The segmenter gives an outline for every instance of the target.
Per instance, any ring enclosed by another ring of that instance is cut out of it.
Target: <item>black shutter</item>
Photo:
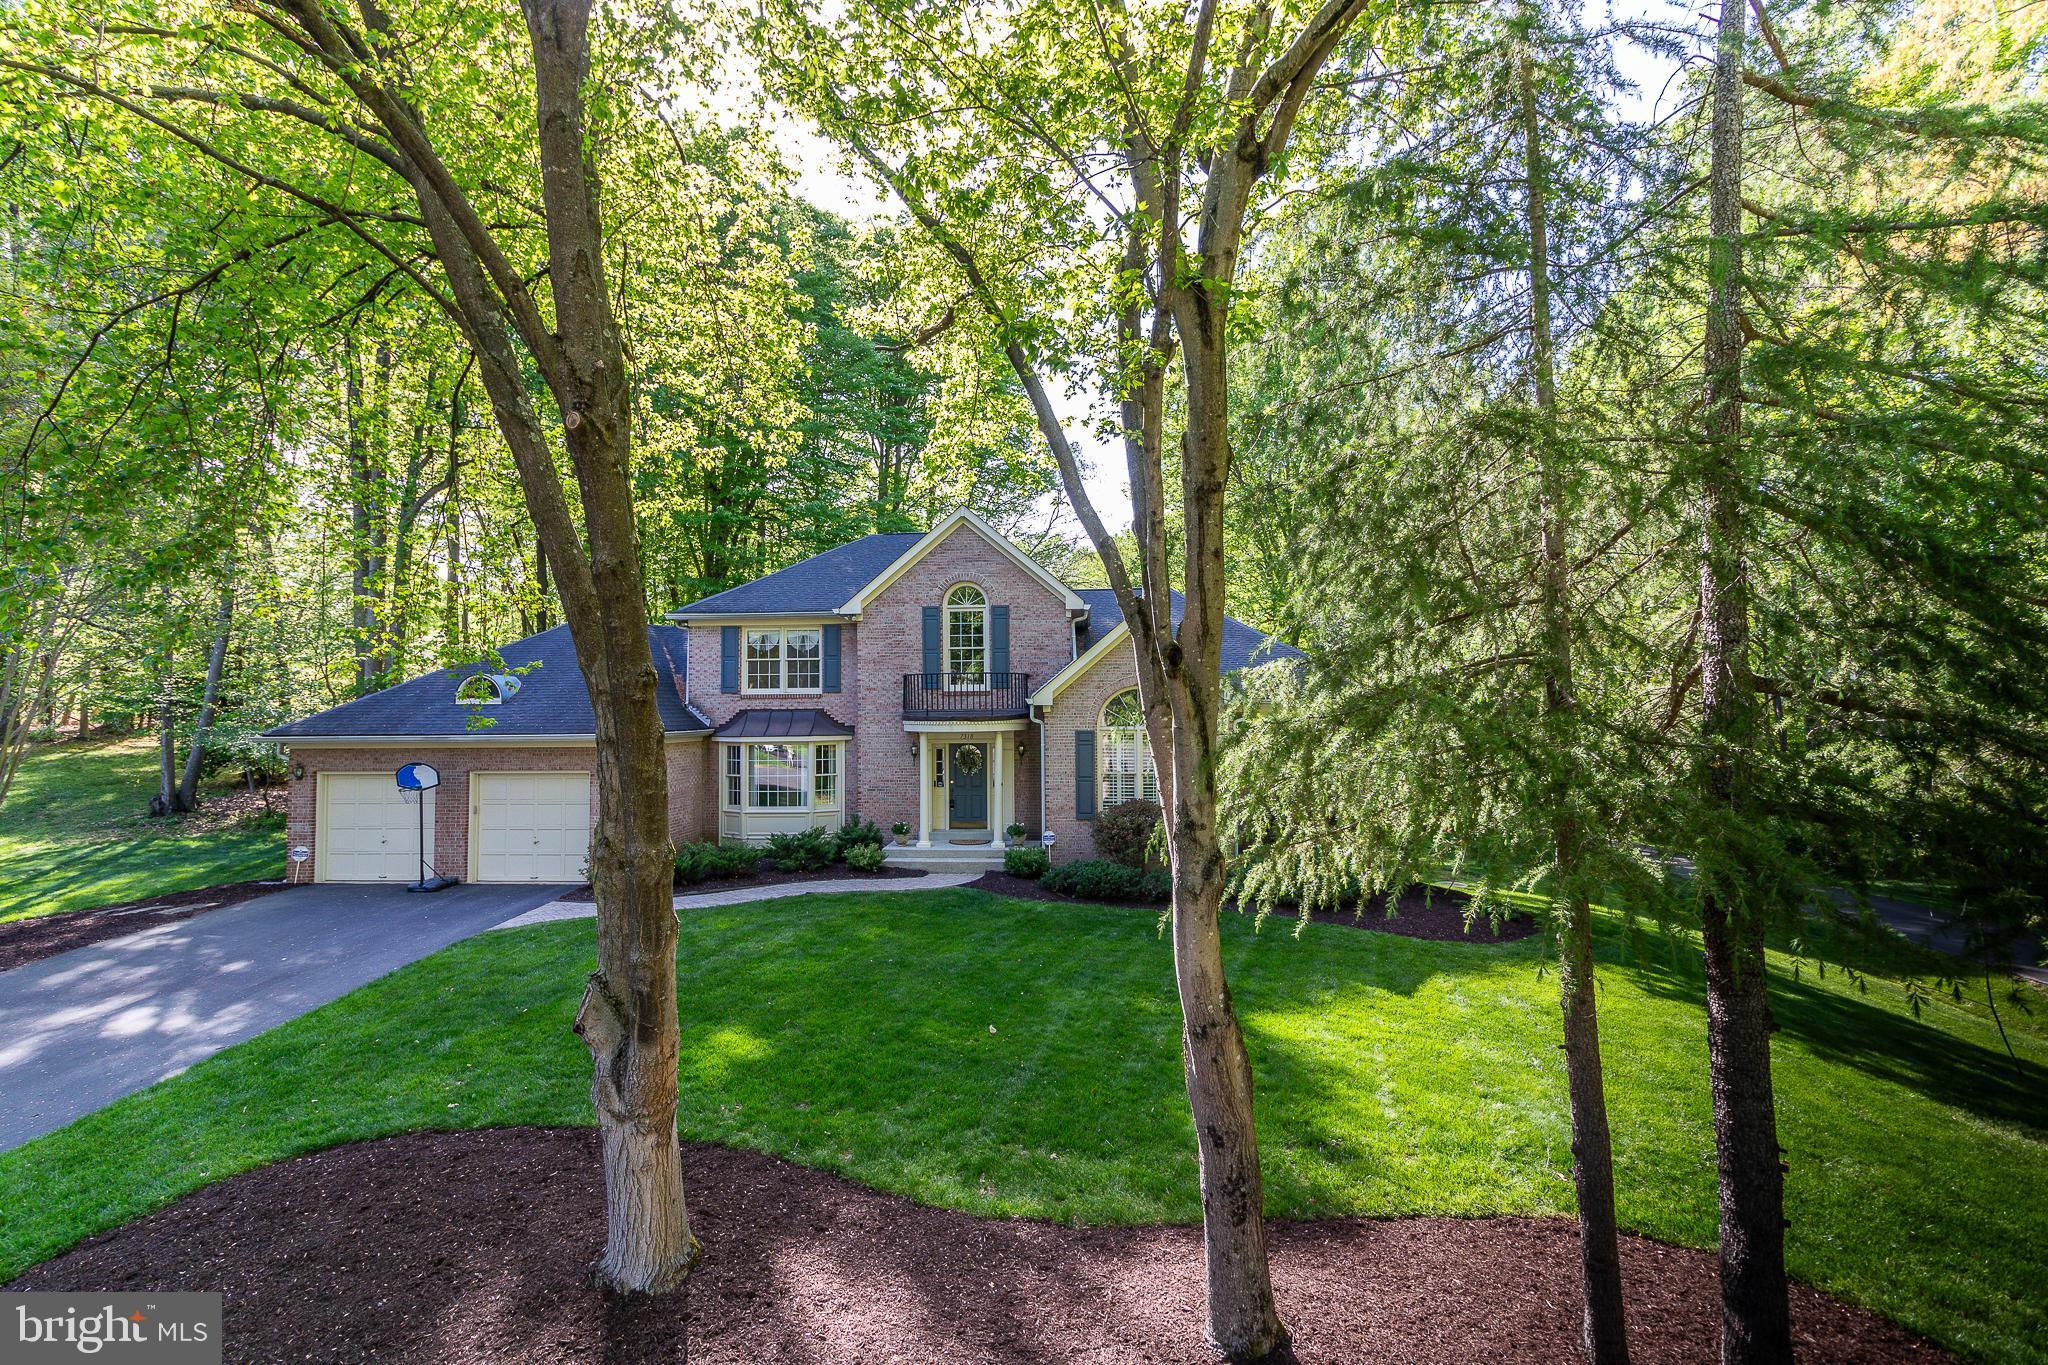
[[[739,691],[739,628],[735,626],[722,626],[721,630],[721,659],[720,692],[725,693],[735,693]]]
[[[943,685],[938,676],[942,672],[941,621],[941,608],[928,605],[923,608],[923,671],[926,676],[923,684],[929,688]]]
[[[832,624],[822,627],[822,690],[833,694],[841,690],[841,625]]]
[[[990,671],[998,676],[996,686],[1007,686],[1010,669],[1010,607],[1003,605],[997,605],[990,608]]]
[[[1076,730],[1075,735],[1075,800],[1077,817],[1085,820],[1092,819],[1096,812],[1096,736],[1094,730]]]

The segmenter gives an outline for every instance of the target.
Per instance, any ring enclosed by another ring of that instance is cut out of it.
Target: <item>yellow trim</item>
[[[1104,655],[1118,643],[1130,636],[1127,622],[1121,620],[1104,637],[1046,682],[1026,700],[1030,706],[1050,706],[1064,690],[1098,664]],[[1132,686],[1136,685],[1135,666]]]
[[[963,507],[948,516],[837,609],[840,616],[859,615],[869,600],[896,581],[963,523],[973,528],[987,541],[1056,595],[1070,611],[1086,610],[1086,605],[1074,591],[1021,551],[977,514]]]

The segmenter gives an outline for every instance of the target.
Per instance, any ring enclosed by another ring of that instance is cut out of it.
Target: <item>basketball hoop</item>
[[[439,785],[440,779],[437,769],[426,763],[410,763],[398,768],[395,778],[402,800],[418,809],[420,880],[406,888],[414,892],[434,892],[456,885],[457,879],[436,874],[425,857],[425,820],[423,794]]]

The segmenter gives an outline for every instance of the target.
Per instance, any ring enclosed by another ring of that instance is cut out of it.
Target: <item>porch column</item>
[[[1006,842],[1003,830],[1007,822],[1005,815],[1004,751],[1007,733],[997,731],[990,743],[990,783],[992,790],[989,803],[991,846],[1002,847]]]
[[[931,788],[930,783],[931,759],[928,748],[930,738],[920,731],[917,735],[917,788],[919,796],[919,815],[917,848],[931,848]]]

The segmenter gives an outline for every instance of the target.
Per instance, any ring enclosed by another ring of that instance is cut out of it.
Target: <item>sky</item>
[[[793,190],[809,202],[856,223],[893,216],[901,208],[862,174],[853,171],[839,153],[802,120],[784,118],[775,122],[774,135],[778,147],[794,174]],[[1081,448],[1087,491],[1099,514],[1112,531],[1126,529],[1133,519],[1122,451],[1097,435],[1089,412],[1094,395],[1054,392],[1055,406],[1068,435]],[[1622,75],[1638,88],[1618,101],[1621,114],[1634,120],[1668,113],[1674,102],[1678,63],[1630,43],[1620,43],[1615,58]],[[1669,0],[1580,0],[1582,21],[1591,28],[1610,16],[1623,21],[1649,19],[1697,30],[1704,28],[1700,11]],[[1063,533],[1078,539],[1082,529],[1062,500],[1057,524]]]

